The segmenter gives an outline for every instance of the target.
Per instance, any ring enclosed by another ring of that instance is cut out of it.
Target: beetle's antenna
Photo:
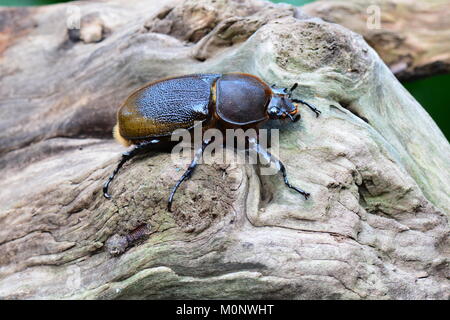
[[[298,83],[295,83],[291,88],[289,91],[291,93],[298,87]]]

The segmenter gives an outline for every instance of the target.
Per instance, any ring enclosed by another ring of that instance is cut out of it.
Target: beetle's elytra
[[[114,138],[126,146],[135,145],[130,151],[123,153],[122,158],[118,165],[103,187],[104,196],[109,199],[108,189],[109,185],[124,163],[135,155],[150,149],[154,146],[169,143],[171,134],[178,128],[193,129],[195,121],[200,121],[204,129],[215,128],[219,129],[236,128],[256,128],[264,122],[270,119],[283,119],[287,118],[294,122],[300,119],[297,106],[293,103],[302,103],[319,115],[320,111],[305,101],[291,98],[292,91],[296,88],[296,83],[291,89],[270,87],[258,77],[243,73],[230,73],[226,74],[195,74],[176,77],[161,80],[150,83],[131,94],[117,112],[117,123],[114,129]],[[300,193],[307,199],[310,194],[293,186],[289,183],[284,165],[255,141],[249,141],[250,147],[268,160],[276,162],[281,171],[286,185]],[[173,188],[168,201],[168,208],[170,212],[174,194],[181,183],[190,177],[196,166],[205,148],[211,141],[205,140],[195,156],[190,166]]]

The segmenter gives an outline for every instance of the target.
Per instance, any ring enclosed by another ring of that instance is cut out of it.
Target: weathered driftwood
[[[450,210],[450,146],[431,118],[407,92],[362,37],[338,25],[307,16],[291,6],[252,1],[192,1],[157,2],[153,1],[111,1],[74,3],[82,10],[81,31],[67,31],[65,4],[31,9],[1,9],[0,94],[1,111],[0,152],[0,298],[317,298],[386,299],[448,298],[448,214]],[[124,149],[110,138],[116,109],[130,91],[151,80],[181,73],[247,71],[279,86],[301,83],[295,95],[315,104],[323,113],[318,119],[306,109],[300,122],[282,127],[280,157],[284,160],[292,182],[313,193],[307,202],[284,186],[280,176],[261,176],[256,165],[202,165],[177,194],[173,214],[166,212],[166,201],[171,187],[181,174],[183,167],[172,164],[169,153],[133,160],[117,177],[111,189],[114,199],[105,201],[100,188]],[[150,228],[150,235],[115,257],[104,247],[110,237],[121,238],[144,223]]]
[[[304,6],[302,10],[311,15],[320,17],[326,21],[340,24],[364,36],[365,40],[373,47],[395,75],[402,80],[409,80],[426,76],[450,72],[450,21],[448,17],[450,10],[450,2],[446,0],[377,0],[373,1],[361,0],[319,0]]]

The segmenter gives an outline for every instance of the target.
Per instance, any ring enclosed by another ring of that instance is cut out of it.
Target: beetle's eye
[[[276,117],[278,113],[278,109],[275,107],[271,107],[270,109],[269,107],[268,113],[270,117]]]

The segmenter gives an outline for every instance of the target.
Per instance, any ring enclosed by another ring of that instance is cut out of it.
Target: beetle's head
[[[290,89],[284,88],[275,88],[274,84],[271,88],[272,90],[272,96],[270,101],[268,105],[267,112],[270,119],[284,119],[289,118],[292,122],[296,122],[300,119],[300,115],[298,112],[297,106],[294,105],[291,99],[291,95],[293,90],[298,86],[296,82]]]

